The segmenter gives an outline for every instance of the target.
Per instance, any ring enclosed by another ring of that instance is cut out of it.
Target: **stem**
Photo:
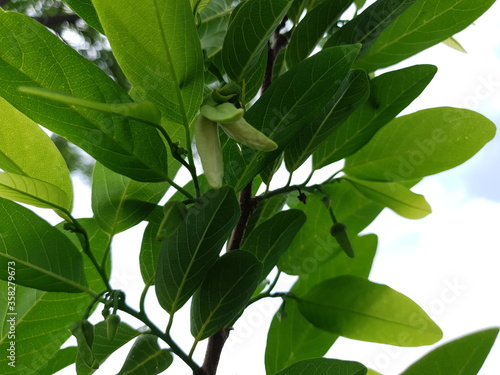
[[[148,291],[154,280],[154,277],[152,277],[146,284],[141,295],[139,305],[139,310],[141,314],[145,314],[145,301],[147,294]]]
[[[172,179],[168,178],[167,177],[167,182],[173,187],[189,199],[193,199],[194,198],[190,193],[180,186],[173,181]]]
[[[236,226],[233,231],[228,247],[228,251],[239,249],[241,246],[248,222],[249,219],[255,210],[257,204],[254,198],[251,197],[252,191],[252,181],[240,192],[239,200],[241,211],[241,215],[239,220]]]

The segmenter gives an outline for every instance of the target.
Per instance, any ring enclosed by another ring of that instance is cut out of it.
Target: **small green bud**
[[[354,258],[354,252],[347,233],[347,228],[345,224],[339,223],[335,223],[330,230],[331,235],[336,239],[338,243],[341,248],[349,257]]]
[[[105,321],[106,323],[107,334],[107,338],[111,341],[113,341],[115,337],[121,321],[121,319],[118,315],[114,314],[112,314],[107,317]]]
[[[92,347],[94,339],[94,326],[87,320],[81,320],[74,323],[70,330],[77,340],[79,354],[82,359],[89,367],[97,366],[99,365],[98,361],[96,364],[96,359],[92,350]]]

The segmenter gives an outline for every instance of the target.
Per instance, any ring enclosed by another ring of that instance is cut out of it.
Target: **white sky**
[[[370,279],[375,282],[386,284],[407,295],[423,307],[444,331],[442,343],[473,331],[500,325],[500,305],[498,289],[500,285],[499,256],[500,246],[496,231],[500,223],[500,190],[497,164],[500,159],[500,141],[497,137],[478,155],[463,165],[451,171],[427,178],[413,190],[425,195],[434,212],[424,219],[413,221],[402,218],[386,209],[366,231],[379,235],[379,247]],[[500,4],[496,3],[479,21],[455,37],[469,53],[463,54],[443,45],[434,47],[400,64],[397,68],[422,63],[438,65],[439,70],[432,83],[405,113],[428,107],[451,106],[475,109],[499,125],[500,73]],[[223,353],[218,374],[223,375],[246,375],[265,374],[263,361],[268,325],[279,301],[264,300],[247,311],[237,324]],[[342,359],[357,360],[385,375],[398,374],[431,348],[403,348],[339,339],[327,356]],[[114,245],[114,264],[117,270],[113,276],[113,287],[125,289],[129,300],[137,300],[143,285],[135,280],[139,274],[137,258],[140,245],[140,235],[145,225],[141,225],[124,234],[117,236]],[[173,334],[175,340],[188,351],[193,341],[189,333],[188,306],[176,315]],[[90,196],[87,188],[77,182],[76,191],[77,217],[90,216]],[[494,347],[480,374],[485,375],[500,373],[500,341]],[[99,369],[96,374],[109,374],[118,372],[130,343]],[[180,375],[192,372],[177,358],[167,372]],[[200,343],[195,356],[200,364],[204,354],[204,344]],[[166,323],[167,316],[159,308],[154,320]],[[152,290],[146,303],[157,306]],[[73,374],[75,370],[68,368],[59,374]],[[286,279],[277,286],[289,285],[291,279]],[[137,321],[123,317],[136,327]]]

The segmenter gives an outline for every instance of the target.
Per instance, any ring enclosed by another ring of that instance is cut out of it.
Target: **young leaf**
[[[343,0],[339,1],[322,1],[304,17],[293,31],[290,38],[290,42],[286,49],[286,53],[285,57],[288,68],[291,68],[299,63],[309,56],[328,30],[338,22],[339,18],[351,4],[352,0]],[[297,0],[295,3],[298,4]]]
[[[395,119],[381,129],[371,140],[367,145],[346,160],[344,171],[354,177],[367,180],[382,181],[401,181],[420,178],[450,169],[461,164],[473,156],[488,142],[494,137],[496,130],[495,125],[485,117],[475,112],[469,110],[445,107],[427,109]]]
[[[149,215],[156,205],[164,195],[169,186],[167,182],[151,183],[146,183],[135,181],[125,176],[116,173],[108,169],[99,163],[96,163],[93,174],[92,189],[92,208],[97,222],[105,231],[111,235],[121,232],[141,222]]]
[[[403,14],[386,29],[382,33],[371,47],[357,62],[356,67],[371,71],[392,65],[451,37],[471,24],[493,4],[495,0],[446,0],[437,2],[433,0],[417,0],[414,5]]]
[[[2,139],[2,149],[0,153],[0,168],[7,172],[26,176],[52,184],[64,192],[67,196],[67,207],[71,210],[73,194],[72,185],[68,169],[64,160],[52,141],[48,135],[34,122],[17,110],[5,100],[0,97],[0,139]]]
[[[128,355],[120,371],[117,375],[139,375],[143,374],[154,375],[159,374],[166,370],[173,362],[173,357],[170,350],[160,348],[158,344],[158,338],[151,334],[142,334],[137,338]]]
[[[133,102],[126,92],[93,63],[88,61],[43,26],[34,20],[21,14],[0,10],[0,90],[0,95],[35,122],[66,138],[115,171],[141,181],[164,181],[167,177],[167,155],[164,143],[157,131],[152,126],[120,116],[104,114],[98,111],[72,107],[22,93],[17,89],[21,86],[38,87],[64,92],[70,95],[92,101],[107,103],[128,103]],[[43,60],[43,75],[39,72]]]
[[[385,285],[373,283],[364,279],[346,275],[327,280],[315,286],[305,295],[298,299],[299,310],[312,323],[318,327],[333,333],[352,339],[408,347],[433,344],[442,338],[442,331],[418,305],[409,298]]]
[[[248,95],[246,87],[250,86],[254,86],[251,81],[259,82],[259,87],[262,82],[264,71],[258,68],[262,61],[266,61],[264,52],[267,47],[269,39],[285,15],[291,3],[291,0],[249,0],[241,3],[235,9],[232,13],[222,51],[222,60],[224,68],[229,78],[245,88],[245,97],[249,100],[252,96],[256,94],[256,91]],[[260,71],[260,74],[250,79],[256,71]]]
[[[428,65],[417,65],[386,73],[375,78],[370,81],[370,98],[360,105],[348,119],[333,130],[333,134],[319,146],[313,154],[313,168],[318,169],[351,155],[367,143],[379,129],[391,120],[416,98],[432,80],[437,70],[436,66]]]
[[[16,272],[16,284],[47,291],[74,292],[89,292],[84,272],[82,256],[78,249],[73,245],[69,239],[31,211],[15,203],[0,198],[0,215],[3,219],[0,228],[2,239],[0,243],[0,279],[5,280],[9,279],[7,271],[9,262],[15,262]]]
[[[204,79],[203,74],[203,56],[191,8],[189,1],[167,0],[162,1],[152,0],[144,0],[139,3],[132,3],[126,0],[92,0],[98,15],[118,61],[138,96],[153,103],[167,120],[174,123],[171,130],[180,130],[178,124],[189,125],[196,115],[202,100]]]
[[[238,220],[240,212],[238,203],[234,191],[228,187],[208,191],[194,205],[189,208],[185,221],[179,227],[176,233],[163,242],[158,259],[155,288],[160,305],[171,314],[181,308],[199,286],[216,261],[221,249]]]
[[[401,375],[417,375],[430,373],[438,375],[454,374],[467,375],[474,375],[478,374],[494,343],[499,331],[499,328],[492,328],[472,333],[444,344],[433,350],[406,369]]]
[[[384,205],[403,217],[410,219],[419,219],[424,217],[431,213],[431,207],[422,195],[414,193],[402,184],[395,182],[381,182],[361,180],[350,177],[346,177],[347,181],[351,182],[356,189],[367,198]]]
[[[306,216],[301,210],[291,210],[283,211],[276,214],[258,226],[246,236],[241,249],[249,252],[255,255],[262,264],[262,274],[260,280],[264,279],[277,264],[281,256],[288,248],[294,237],[306,221]]]
[[[333,375],[366,375],[367,371],[366,367],[360,363],[352,361],[346,361],[334,359],[320,358],[313,359],[309,359],[298,362],[277,373],[276,375],[308,375],[312,374]]]
[[[216,333],[221,329],[231,325],[250,299],[258,284],[262,270],[262,265],[253,254],[239,250],[233,250],[219,258],[207,275],[200,287],[194,294],[191,309],[191,332],[196,341],[202,340]]]
[[[100,22],[98,16],[94,7],[91,0],[64,0],[65,3],[89,25],[104,35],[104,31]]]

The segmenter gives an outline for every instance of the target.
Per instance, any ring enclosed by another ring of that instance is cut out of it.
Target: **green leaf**
[[[17,284],[48,291],[73,292],[90,292],[86,282],[81,254],[69,239],[31,211],[15,203],[5,200],[0,200],[0,217],[2,217],[0,244],[0,279],[8,280],[7,266],[15,263],[15,280],[11,280]]]
[[[200,15],[201,19],[201,23],[198,29],[198,34],[200,38],[202,47],[206,52],[208,57],[211,58],[221,51],[226,34],[232,10],[234,9],[234,0],[212,0],[208,6],[203,11]]]
[[[290,42],[286,49],[286,55],[285,57],[288,68],[291,68],[299,63],[309,56],[328,30],[338,22],[339,18],[351,4],[353,0],[343,0],[339,1],[322,1],[304,17],[293,31],[290,38]]]
[[[156,129],[149,125],[120,116],[105,114],[94,110],[73,107],[23,93],[18,90],[19,86],[39,87],[62,92],[72,96],[102,103],[131,103],[132,101],[126,92],[93,63],[88,61],[39,23],[22,14],[0,11],[0,95],[35,122],[64,137],[84,150],[111,169],[135,179],[143,181],[163,181],[167,179],[167,153],[163,142]]]
[[[125,0],[93,0],[93,2],[117,60],[139,97],[153,103],[167,120],[177,124],[189,125],[196,115],[202,100],[204,79],[203,74],[203,56],[191,8],[189,1],[167,0],[162,1],[146,0],[136,3]],[[172,135],[180,130],[179,125],[172,124],[165,129]]]
[[[37,370],[37,375],[52,375],[65,368],[66,367],[75,363],[77,355],[77,347],[71,346],[72,347],[67,347],[56,352],[56,354],[41,368]]]
[[[276,375],[311,375],[315,374],[330,375],[366,375],[367,371],[366,367],[360,363],[352,361],[346,361],[334,359],[320,358],[310,359],[298,362],[277,373]]]
[[[258,284],[262,270],[262,266],[258,259],[251,253],[239,250],[233,250],[219,258],[207,275],[200,287],[194,294],[191,309],[191,332],[197,342],[213,335],[221,329],[231,325],[247,304]]]
[[[445,107],[427,109],[395,119],[381,129],[371,140],[367,145],[346,160],[344,171],[351,176],[366,180],[385,181],[400,181],[416,179],[450,169],[461,164],[473,156],[489,141],[494,137],[496,130],[495,125],[483,116],[470,110]]]
[[[106,168],[101,163],[96,163],[94,169],[92,187],[92,208],[97,222],[105,231],[111,235],[121,232],[141,222],[149,215],[156,205],[164,195],[169,186],[167,182],[155,183],[145,183],[132,180],[127,177],[116,173]]]
[[[71,211],[73,196],[72,185],[68,169],[64,160],[52,141],[48,135],[34,122],[18,111],[6,101],[0,97],[0,139],[2,139],[2,148],[0,152],[0,168],[7,172],[26,176],[52,184],[67,195],[68,202],[64,205]],[[43,154],[43,158],[39,156]]]
[[[281,256],[288,248],[297,233],[306,221],[306,216],[301,210],[291,210],[283,211],[276,214],[258,226],[246,236],[240,249],[253,253],[263,266],[261,277],[259,281],[265,278],[269,273],[277,264]]]
[[[264,76],[264,69],[257,69],[266,60],[265,55],[269,39],[285,15],[291,3],[291,0],[248,0],[238,5],[232,13],[222,51],[222,60],[224,68],[229,78],[242,86],[245,90],[245,97],[247,101],[252,98],[247,93],[246,86],[252,86],[253,79],[261,84]],[[249,78],[257,71],[261,72],[255,78]]]
[[[392,65],[451,37],[471,24],[493,4],[494,0],[446,0],[437,2],[433,0],[417,0],[414,5],[410,8],[386,29],[382,33],[373,45],[356,63],[356,67],[371,71]]]
[[[367,375],[383,375],[371,369],[368,369]]]
[[[160,224],[163,218],[163,210],[158,206],[149,216],[147,220],[149,221],[144,232],[141,244],[141,248],[139,256],[139,264],[142,277],[145,284],[148,283],[154,285],[157,263],[158,265],[158,256],[163,242],[157,240],[157,234],[160,227]]]
[[[313,168],[318,169],[351,155],[367,143],[379,129],[392,119],[416,98],[419,96],[435,75],[437,68],[431,65],[417,65],[386,73],[375,78],[370,81],[370,98],[356,109],[352,115],[338,127],[334,129],[333,133],[313,154]]]
[[[288,171],[292,172],[299,168],[318,147],[350,116],[352,112],[366,100],[370,92],[369,81],[365,72],[358,70],[351,71],[331,100],[320,114],[312,121],[310,125],[303,129],[298,137],[297,137],[289,144],[285,150],[285,163]]]
[[[194,14],[200,13],[210,4],[211,0],[190,0],[191,6]]]
[[[409,298],[385,285],[373,283],[367,280],[352,276],[345,275],[327,280],[315,286],[305,295],[298,299],[299,310],[312,323],[318,327],[333,333],[352,339],[408,347],[434,344],[442,338],[442,331],[418,305]]]
[[[140,375],[144,374],[153,375],[159,374],[166,370],[173,362],[173,357],[170,350],[159,348],[157,337],[151,334],[143,334],[138,337],[131,349],[118,375]]]
[[[378,0],[360,14],[347,23],[332,35],[325,44],[323,48],[347,44],[361,43],[362,46],[359,57],[363,55],[377,39],[381,33],[403,13],[414,4],[417,0]]]
[[[262,200],[258,205],[248,222],[246,232],[248,236],[256,227],[272,217],[272,216],[281,211],[286,203],[288,196],[285,194],[281,194],[270,198]]]
[[[346,75],[359,50],[359,45],[326,49],[306,60],[278,78],[250,109],[246,113],[245,117],[247,121],[278,144],[279,148],[272,152],[258,152],[247,148],[243,148],[244,163],[233,164],[225,169],[225,177],[228,183],[238,191],[248,184],[256,175],[281,155],[286,145],[296,137],[300,135],[302,129],[314,120],[332,98]]]
[[[89,25],[104,35],[104,31],[100,22],[96,11],[92,3],[92,0],[64,0],[65,3]]]
[[[408,219],[419,219],[424,217],[431,213],[431,207],[422,195],[413,193],[405,186],[396,182],[380,182],[361,180],[350,177],[345,177],[358,191],[366,197],[391,209],[396,213]]]
[[[106,323],[103,321],[95,325],[95,335],[92,350],[99,365],[105,362],[111,354],[136,337],[141,333],[125,323],[121,322],[118,327],[116,335],[113,341],[110,341],[107,336]],[[89,367],[82,361],[78,357],[76,364],[77,375],[88,375],[93,374],[96,370]]]
[[[211,190],[205,194],[189,209],[184,223],[180,225],[176,233],[163,242],[159,255],[156,279],[156,293],[161,306],[171,314],[180,309],[200,285],[207,274],[216,261],[223,245],[239,218],[240,212],[238,203],[234,191],[228,187],[222,187],[221,189]]]
[[[499,331],[499,328],[492,328],[472,333],[442,345],[433,350],[406,369],[401,375],[417,375],[431,373],[437,375],[457,374],[464,375],[474,375],[478,374],[495,341]]]
[[[467,53],[467,52],[464,48],[455,38],[451,37],[441,42],[451,48],[463,53]]]
[[[92,297],[85,293],[70,293],[48,292],[28,288],[18,285],[16,289],[16,304],[0,304],[0,317],[5,323],[11,316],[7,313],[16,312],[15,328],[17,333],[15,338],[16,344],[16,368],[8,366],[8,359],[4,356],[0,357],[0,367],[5,375],[17,375],[24,373],[30,374],[42,367],[59,351],[61,346],[71,334],[69,329],[73,323],[81,318]],[[101,259],[106,249],[101,245],[103,241],[102,232],[92,219],[79,219],[80,224],[84,226],[89,236],[91,247],[96,258]],[[90,287],[95,290],[101,290],[105,287],[98,273],[88,258],[84,258],[86,276]],[[0,325],[0,349],[4,354],[10,346],[9,325]],[[8,283],[0,280],[0,300],[8,301]],[[76,235],[65,231],[76,242]]]
[[[338,335],[319,329],[309,322],[300,312],[296,300],[286,300],[283,308],[282,319],[279,318],[279,311],[273,318],[268,333],[265,357],[266,372],[272,374],[300,360],[324,356],[337,339]],[[341,252],[337,252],[330,260],[318,265],[314,272],[301,276],[289,292],[296,294],[305,294],[309,289],[325,280],[339,275],[346,274],[367,278],[371,269],[377,246],[377,238],[374,234],[360,237],[353,237],[351,241],[356,250],[356,257],[352,259],[347,257]]]

